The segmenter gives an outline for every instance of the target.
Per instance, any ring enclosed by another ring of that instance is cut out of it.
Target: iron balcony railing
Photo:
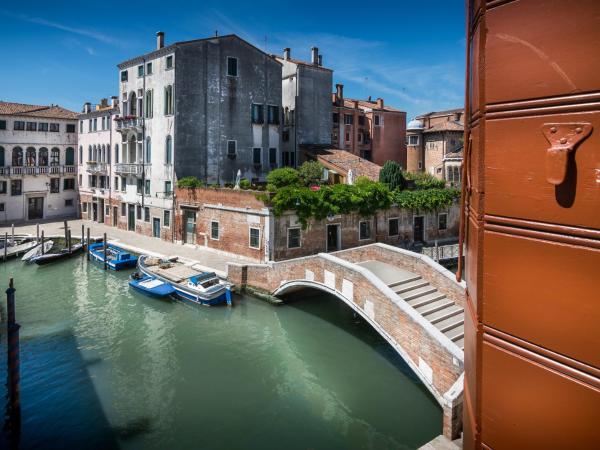
[[[143,124],[143,119],[139,117],[124,117],[116,120],[117,130],[121,130],[134,129],[141,128]]]
[[[51,165],[49,166],[12,166],[0,167],[0,176],[19,176],[34,175],[32,176],[41,175],[48,175],[73,174],[77,172],[76,166],[72,165]]]

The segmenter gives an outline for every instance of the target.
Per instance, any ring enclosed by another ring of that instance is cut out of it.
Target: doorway
[[[112,219],[112,223],[113,227],[117,227],[118,223],[118,207],[114,206],[112,210],[112,215],[113,215]]]
[[[424,242],[424,217],[422,216],[415,216],[413,219],[413,241],[416,242]]]
[[[104,201],[103,199],[99,199],[98,202],[98,222],[100,223],[104,223],[104,212],[105,214],[104,207]]]
[[[189,210],[183,210],[184,214],[184,230],[183,242],[190,244],[194,244],[195,242],[196,217],[196,212]]]
[[[326,232],[327,236],[326,237],[327,241],[326,242],[326,251],[328,252],[337,251],[341,249],[341,243],[340,224],[328,224]]]
[[[134,205],[129,204],[128,207],[128,230],[131,231],[135,231],[135,209]]]
[[[153,218],[153,228],[152,226],[153,232],[153,237],[158,238],[160,238],[160,218],[155,218],[157,217]]]
[[[28,197],[28,219],[30,220],[39,219],[43,219],[43,209],[44,197]]]
[[[92,220],[96,222],[97,220],[98,222],[98,206],[97,201],[93,201],[92,206]]]

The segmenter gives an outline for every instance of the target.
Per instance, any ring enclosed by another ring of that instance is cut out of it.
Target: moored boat
[[[158,298],[162,298],[167,297],[175,293],[175,290],[172,285],[155,277],[136,272],[131,275],[129,283],[130,286],[139,291],[147,295]]]
[[[42,243],[38,244],[22,256],[22,261],[27,263],[31,262],[32,259],[48,252],[53,248],[54,242],[51,240],[44,242],[42,247]]]
[[[4,244],[9,244],[0,248],[0,258],[3,258],[5,254],[7,259],[16,256],[29,252],[29,251],[38,244],[34,241],[27,241],[23,242],[15,241],[6,243]]]
[[[191,265],[185,264],[176,260],[164,260],[146,255],[142,255],[138,260],[138,267],[139,271],[146,275],[153,277],[170,285],[174,288],[177,297],[199,304],[211,306],[223,303],[230,305],[232,300],[230,284],[221,280],[214,272],[206,272],[195,268]]]
[[[34,257],[29,261],[39,265],[44,265],[55,261],[69,258],[78,254],[82,251],[83,247],[81,243],[78,243],[71,246],[71,249],[65,248],[57,252],[47,253]]]
[[[107,267],[113,270],[120,270],[136,266],[138,258],[130,253],[112,244],[108,244],[106,253]],[[90,244],[89,249],[92,260],[104,264],[104,244],[101,242],[99,243]]]

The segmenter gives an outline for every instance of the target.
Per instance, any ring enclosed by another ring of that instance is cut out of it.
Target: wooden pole
[[[12,224],[11,227],[11,243],[14,244],[14,239],[15,241],[14,234],[14,224]]]
[[[69,254],[70,254],[72,250],[71,249],[71,230],[68,230],[68,234],[67,232],[68,237],[67,241],[68,249]]]
[[[66,246],[67,236],[67,231],[68,229],[67,220],[64,220],[64,232],[65,244]]]
[[[438,242],[437,238],[435,241],[435,257],[436,262],[439,262],[440,258]]]
[[[43,255],[45,254],[44,245],[44,240],[45,240],[44,236],[44,232],[42,229],[41,238],[41,254]]]
[[[86,247],[87,259],[89,262],[90,258],[90,230],[88,226],[87,232]]]
[[[104,233],[103,238],[103,243],[104,261],[104,270],[107,270],[108,266],[107,265],[107,237],[106,233]]]
[[[37,223],[36,226],[36,242],[38,243],[40,242],[39,237],[40,239],[39,227],[39,223]]]
[[[85,236],[85,227],[82,223],[81,230],[81,243],[83,247],[85,240],[84,242]]]
[[[7,299],[7,336],[8,374],[7,374],[9,401],[9,424],[12,437],[18,437],[20,433],[21,417],[20,394],[20,367],[19,344],[19,325],[16,321],[15,302],[15,290],[13,280],[14,279],[10,278],[9,287],[6,291]]]
[[[8,238],[8,234],[9,233],[5,232],[4,247],[4,262],[6,262],[7,256]]]

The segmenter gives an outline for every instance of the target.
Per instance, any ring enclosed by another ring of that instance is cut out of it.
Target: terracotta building
[[[343,84],[336,84],[336,92],[332,95],[333,107],[333,119],[332,142],[333,147],[345,150],[382,166],[388,160],[396,161],[406,168],[406,148],[405,144],[406,126],[406,113],[398,109],[385,105],[383,98],[362,100],[344,98]]]
[[[460,168],[462,164],[463,150],[464,116],[463,108],[444,111],[428,113],[417,117],[408,123],[406,132],[407,158],[407,170],[411,172],[418,172],[423,171],[429,173],[439,179],[446,180],[449,184],[460,185]]]

